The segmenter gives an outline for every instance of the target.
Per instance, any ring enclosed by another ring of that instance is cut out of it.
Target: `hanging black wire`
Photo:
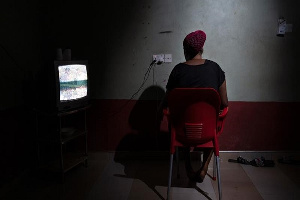
[[[121,112],[128,104],[139,92],[143,89],[144,85],[148,79],[152,68],[156,65],[156,60],[152,61],[152,62],[147,69],[146,73],[144,75],[143,81],[140,86],[137,90],[130,98],[130,99],[127,100],[126,103],[125,103],[115,112],[109,115],[108,117],[112,117],[117,114]]]

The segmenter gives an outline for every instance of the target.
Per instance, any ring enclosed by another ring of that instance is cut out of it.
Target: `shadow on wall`
[[[156,188],[156,186],[160,186],[167,187],[169,170],[169,161],[170,135],[168,131],[161,128],[162,126],[163,116],[161,104],[165,95],[164,89],[156,86],[151,86],[145,90],[131,111],[129,118],[129,124],[132,131],[125,136],[121,141],[118,146],[115,153],[114,161],[123,165],[124,167],[124,174],[114,174],[115,177],[123,178],[138,179],[144,183],[157,195],[158,199],[164,200],[165,194]],[[183,165],[178,168],[183,176],[183,179],[174,179],[173,184],[174,187],[194,188],[206,197],[208,195],[198,187],[195,182],[191,182],[185,178],[185,169]],[[175,170],[173,171],[173,177],[177,176]],[[139,162],[138,168],[133,163],[137,162]],[[155,173],[155,171],[159,171],[159,173]],[[156,99],[152,100],[154,96]]]
[[[169,148],[169,136],[168,132],[160,131],[160,127],[163,117],[161,104],[165,94],[164,90],[160,87],[156,86],[149,86],[142,94],[131,111],[129,117],[128,122],[132,131],[124,136],[117,147],[115,154],[114,161],[123,165],[125,175],[121,174],[115,174],[116,177],[129,178],[134,178],[139,179],[149,186],[158,196],[160,199],[164,199],[162,195],[155,189],[155,185],[167,185],[167,181],[168,167],[167,163],[163,163],[159,168],[160,171],[164,171],[166,173],[159,173],[160,175],[153,179],[153,167],[150,160],[159,158],[154,153],[152,154],[148,152],[161,151],[167,151]],[[132,162],[139,161],[137,160],[143,161],[143,173],[135,172]],[[165,156],[162,162],[168,161]],[[161,176],[161,174],[166,174],[166,176]]]
[[[160,131],[160,127],[163,115],[162,112],[161,103],[165,95],[164,91],[161,87],[155,86],[150,86],[143,92],[133,108],[129,116],[128,122],[131,129],[131,132],[125,135],[121,140],[117,147],[116,151],[155,151],[168,150],[169,141],[168,132]],[[118,158],[118,154],[116,152],[115,160],[119,159]]]

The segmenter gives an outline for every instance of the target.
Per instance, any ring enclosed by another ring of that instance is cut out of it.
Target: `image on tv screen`
[[[78,99],[87,96],[87,72],[86,65],[76,64],[73,64],[69,65],[63,65],[58,67],[59,76],[60,90],[60,101],[65,101]]]

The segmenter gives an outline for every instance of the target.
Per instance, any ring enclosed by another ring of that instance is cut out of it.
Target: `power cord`
[[[126,103],[119,108],[118,111],[115,112],[108,116],[111,117],[121,112],[128,104],[141,90],[148,79],[150,74],[151,70],[156,64],[159,65],[163,63],[162,61],[153,60],[150,64],[144,76],[143,81],[138,89],[130,98],[130,99],[127,100]]]

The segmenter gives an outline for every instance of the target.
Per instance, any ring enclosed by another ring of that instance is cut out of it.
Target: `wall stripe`
[[[89,119],[88,123],[89,133],[89,150],[106,150],[110,151],[121,150],[168,150],[169,138],[167,124],[166,120],[157,115],[158,101],[136,100],[94,100],[93,105],[89,112]],[[296,118],[297,115],[300,111],[300,102],[245,102],[233,101],[229,103],[229,112],[225,124],[224,130],[220,138],[220,150],[227,151],[279,151],[300,150],[298,143],[300,138]],[[127,105],[121,109],[124,104]]]

